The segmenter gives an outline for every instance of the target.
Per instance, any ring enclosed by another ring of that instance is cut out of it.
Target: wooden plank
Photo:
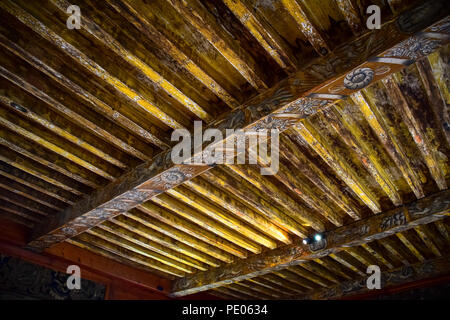
[[[143,61],[130,52],[109,34],[93,21],[88,18],[88,14],[85,12],[81,17],[81,27],[98,40],[118,55],[122,57],[129,63],[140,70],[148,79],[157,84],[164,90],[178,101],[187,109],[199,117],[199,118],[208,122],[211,120],[211,116],[200,106],[192,100]],[[151,109],[149,105],[149,110],[158,118],[162,120],[166,119],[171,122],[177,127],[176,119],[171,119],[164,108],[164,106],[158,105],[155,99],[155,108]],[[52,0],[52,2],[59,10],[65,14],[70,15],[66,10],[71,4],[64,0]]]
[[[373,65],[374,62],[366,62],[371,57],[389,53],[388,49],[397,45],[406,46],[405,42],[399,43],[409,37],[404,33],[400,32],[399,25],[394,20],[383,25],[381,30],[368,33],[350,43],[345,44],[333,50],[335,61],[340,60],[339,64],[330,69],[326,57],[319,58],[316,62],[317,65],[327,66],[325,76],[311,70],[299,71],[236,109],[213,122],[210,127],[224,131],[231,128],[261,129],[268,128],[277,128],[282,131],[295,123],[290,119],[281,119],[276,116],[285,113],[295,113],[302,117],[308,116],[332,101],[327,101],[306,97],[311,93],[328,92],[327,87],[330,83],[320,85],[326,79],[330,80],[343,81],[346,72],[350,72],[355,67]],[[89,197],[82,200],[72,207],[65,210],[55,219],[48,220],[35,230],[30,246],[38,250],[47,247],[71,237],[105,220],[124,212],[173,187],[209,169],[210,166],[174,165],[170,159],[170,149],[159,154],[150,161],[143,163],[106,186],[97,190]],[[445,11],[433,16],[422,17],[429,25],[438,20]],[[356,57],[352,54],[356,47],[367,47],[360,56]],[[443,21],[436,24],[435,28],[444,32]],[[436,41],[435,48],[444,44],[446,40]],[[343,93],[354,93],[357,89],[349,89]],[[387,33],[391,35],[387,40],[383,35]],[[426,40],[427,32],[421,36]],[[414,11],[407,14],[419,14]],[[380,79],[377,74],[374,80]]]
[[[450,214],[450,191],[446,190],[422,199],[392,210],[361,220],[327,233],[325,239],[319,243],[308,246],[298,241],[291,245],[279,248],[256,256],[250,257],[243,261],[239,261],[219,269],[206,272],[202,272],[192,276],[183,278],[174,283],[173,296],[181,296],[210,289],[234,281],[240,281],[292,266],[300,264],[306,260],[311,260],[341,251],[344,247],[350,247],[390,236],[391,234],[407,230],[417,226],[439,220]]]
[[[310,21],[304,12],[302,8],[299,3],[295,0],[281,0],[282,4],[297,23],[303,33],[319,55],[325,55],[330,52],[330,49],[322,36],[316,28]]]
[[[265,19],[257,14],[255,10],[251,10],[248,4],[244,1],[223,0],[224,2],[233,13],[249,31],[273,59],[284,69],[288,72],[292,72],[296,70],[296,59],[292,52],[292,51],[283,38],[282,39]]]
[[[364,29],[365,27],[361,20],[361,19],[360,15],[358,11],[354,6],[352,0],[336,0],[336,2],[341,12],[345,18],[353,33],[356,35],[360,34]]]
[[[236,69],[255,89],[259,90],[268,88],[261,69],[256,63],[250,54],[241,49],[236,41],[219,25],[215,22],[214,18],[207,10],[200,1],[196,0],[185,1],[175,0],[168,0],[168,2],[204,36]]]
[[[155,26],[148,22],[143,13],[139,12],[138,8],[135,8],[125,1],[117,0],[108,0],[108,3],[131,23],[141,32],[165,49],[176,61],[190,72],[202,83],[213,92],[228,105],[232,108],[236,108],[239,104],[235,98],[224,88],[218,83],[209,74],[196,64],[195,59],[187,52],[185,52],[174,43],[173,43],[160,32],[159,32]]]

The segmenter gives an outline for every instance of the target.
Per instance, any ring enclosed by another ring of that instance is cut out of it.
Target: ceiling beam
[[[381,273],[381,282],[382,290],[394,287],[401,286],[414,282],[436,277],[447,276],[448,279],[450,271],[450,256],[444,257],[415,264],[408,266],[403,266],[392,270],[386,271]],[[309,300],[334,299],[349,296],[357,295],[370,292],[375,294],[381,290],[371,290],[367,288],[366,282],[367,276],[354,280],[350,280],[328,288],[322,288],[314,291],[306,295],[302,295],[297,297],[288,297],[291,299],[305,299]]]
[[[345,249],[390,236],[394,233],[402,232],[409,229],[438,220],[450,215],[450,191],[446,190],[389,211],[369,217],[326,233],[324,240],[307,245],[303,244],[300,239],[289,245],[238,261],[223,267],[218,270],[212,270],[195,274],[178,280],[174,282],[172,296],[182,296],[214,288],[223,285],[259,276],[297,265],[307,261],[334,254]]]
[[[221,130],[243,128],[248,130],[271,129],[284,130],[306,117],[367,85],[403,68],[406,65],[392,63],[387,57],[415,59],[429,53],[429,49],[436,49],[449,41],[446,26],[450,17],[440,20],[447,12],[442,1],[442,10],[425,10],[424,6],[435,8],[440,5],[441,1],[431,1],[403,14],[401,19],[395,19],[386,23],[378,30],[374,30],[351,42],[338,47],[332,52],[333,58],[327,56],[316,59],[309,68],[297,72],[250,100],[245,104],[214,121],[209,127]],[[104,187],[95,191],[72,206],[38,226],[33,233],[29,247],[40,250],[72,237],[104,221],[127,211],[163,192],[210,169],[208,165],[177,165],[172,163],[170,156],[172,150],[165,150],[150,160],[138,166]],[[347,81],[344,87],[344,78],[356,68],[369,68],[373,71],[360,83],[351,83]],[[405,24],[401,21],[409,21],[414,18],[420,19],[419,28]],[[372,70],[389,67],[389,72],[382,75]],[[338,95],[330,95],[330,90],[336,86],[342,89]],[[414,44],[418,42],[427,43],[426,51]],[[283,116],[287,113],[296,115],[295,119]],[[422,12],[432,13],[428,16],[423,16]],[[429,27],[434,21],[433,30]],[[387,40],[385,34],[391,34]],[[195,153],[192,158],[199,156]],[[356,51],[361,53],[355,56]]]

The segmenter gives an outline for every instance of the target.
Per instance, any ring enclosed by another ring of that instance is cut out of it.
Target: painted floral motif
[[[428,38],[423,36],[412,36],[398,45],[386,52],[383,56],[386,57],[407,57],[414,60],[427,55],[431,53],[441,45],[441,40]]]
[[[347,74],[344,80],[344,85],[347,89],[356,90],[361,89],[367,86],[373,79],[374,73],[372,69],[370,68],[358,68],[360,69],[356,69],[351,72]]]

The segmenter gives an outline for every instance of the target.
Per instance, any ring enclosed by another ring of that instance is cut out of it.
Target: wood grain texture
[[[333,51],[333,55],[339,57],[340,64],[334,66],[325,73],[323,67],[330,64],[326,57],[318,59],[309,71],[300,71],[275,86],[249,101],[242,106],[217,120],[209,126],[221,130],[228,128],[246,128],[250,129],[277,128],[282,131],[293,124],[293,120],[276,118],[285,112],[296,113],[303,117],[309,116],[328,103],[317,99],[304,98],[311,92],[323,92],[327,86],[319,86],[325,79],[329,80],[342,81],[342,72],[358,66],[368,65],[366,60],[373,55],[393,56],[397,53],[395,45],[400,42],[400,46],[406,46],[401,41],[408,37],[398,31],[395,21],[384,24],[380,32],[369,33],[350,43],[342,46]],[[170,160],[170,150],[158,155],[151,161],[142,164],[105,187],[96,191],[92,196],[83,200],[59,215],[58,221],[48,221],[35,231],[30,247],[42,248],[72,236],[106,219],[121,213],[147,200],[163,191],[171,188],[207,170],[209,166],[173,166]],[[366,49],[357,57],[349,55],[357,47]],[[392,36],[386,41],[381,41],[381,33],[389,32]],[[433,27],[445,32],[444,21],[437,24]],[[433,41],[434,49],[443,44],[445,40]],[[435,12],[427,21],[431,24],[437,17]],[[348,93],[353,90],[347,89],[342,93]],[[424,32],[423,41],[428,41]],[[408,14],[417,14],[415,10]],[[421,52],[415,52],[416,57]]]
[[[226,284],[251,278],[299,264],[305,261],[314,259],[338,252],[345,247],[351,247],[375,240],[387,237],[394,233],[406,230],[434,221],[442,219],[450,214],[450,191],[444,191],[434,195],[417,201],[396,209],[367,218],[327,233],[325,240],[311,248],[298,242],[291,245],[276,249],[261,255],[255,256],[220,269],[202,273],[177,280],[174,284],[172,296],[180,296],[206,290]]]

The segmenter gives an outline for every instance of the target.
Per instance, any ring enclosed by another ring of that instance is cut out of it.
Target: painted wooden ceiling
[[[436,4],[440,17],[420,1],[308,0],[204,0],[108,1],[70,0],[81,8],[82,29],[66,28],[68,2],[61,0],[35,1],[0,1],[0,215],[26,225],[35,232],[30,247],[41,250],[64,240],[96,253],[174,280],[175,296],[206,290],[225,298],[320,298],[344,296],[344,286],[356,288],[368,265],[377,264],[386,273],[428,262],[440,269],[448,257],[450,245],[449,196],[447,189],[450,182],[449,79],[448,13]],[[205,166],[173,173],[163,158],[174,144],[169,138],[174,128],[193,130],[194,120],[202,120],[206,126],[222,128],[221,123],[234,125],[235,118],[239,127],[281,128],[279,172],[272,176],[260,175],[262,164]],[[365,220],[369,226],[379,216],[421,201],[431,208],[440,202],[434,218],[402,228],[353,246],[347,246],[286,265],[275,261],[271,266],[263,264],[274,251],[300,247],[301,240],[318,232],[335,232]],[[355,67],[365,63],[373,78],[361,87],[345,87],[339,82]],[[367,30],[365,8],[374,2],[381,7],[382,30]],[[409,14],[404,24],[404,13],[418,5],[422,13]],[[172,173],[170,182],[161,183],[166,172]],[[425,38],[410,35],[426,29]],[[286,106],[283,117],[275,110]],[[312,112],[304,106],[312,100]]]

